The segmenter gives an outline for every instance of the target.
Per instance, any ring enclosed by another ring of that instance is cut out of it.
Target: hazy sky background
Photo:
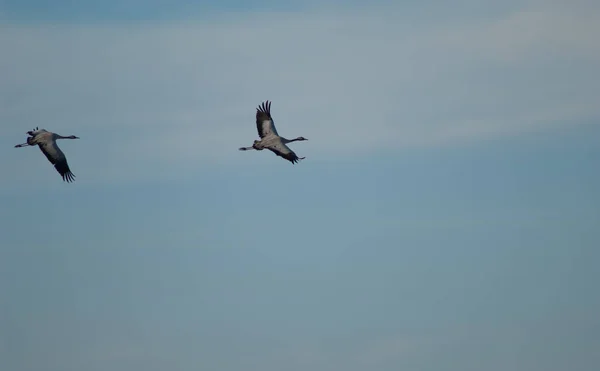
[[[600,83],[600,4],[595,1],[512,1],[295,2],[229,0],[200,6],[181,1],[44,1],[2,0],[0,6],[0,369],[9,371],[300,370],[538,371],[591,370],[600,367],[600,297],[598,293],[600,249]],[[268,152],[238,152],[257,138],[254,120],[256,106],[269,98],[279,133],[287,137],[305,136],[310,140],[290,145],[305,160],[295,166]],[[65,184],[37,148],[14,149],[35,126],[82,139],[59,141],[77,181]]]

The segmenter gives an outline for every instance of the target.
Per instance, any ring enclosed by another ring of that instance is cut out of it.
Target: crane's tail
[[[32,136],[35,134],[33,134],[34,132],[39,130],[39,129],[37,126],[36,128],[32,130],[27,132],[27,134]]]

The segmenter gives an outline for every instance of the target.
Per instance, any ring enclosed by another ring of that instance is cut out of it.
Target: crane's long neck
[[[79,138],[73,135],[69,136],[64,136],[57,134],[55,134],[54,139],[77,139]]]
[[[301,140],[300,138],[290,139],[285,138],[281,137],[282,141],[287,144],[288,143],[289,143]]]

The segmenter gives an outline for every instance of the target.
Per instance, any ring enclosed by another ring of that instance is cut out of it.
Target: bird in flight
[[[79,137],[73,135],[69,136],[62,136],[36,127],[35,129],[27,132],[29,136],[26,143],[15,145],[15,148],[37,145],[46,157],[54,166],[65,182],[72,182],[75,176],[71,171],[68,165],[67,160],[64,154],[56,144],[56,139],[79,139]]]
[[[242,151],[251,150],[259,150],[267,149],[279,156],[289,161],[294,164],[306,157],[299,157],[285,144],[297,141],[306,141],[307,139],[303,137],[298,137],[294,139],[287,139],[278,135],[274,122],[270,112],[271,102],[267,101],[261,104],[257,109],[256,116],[256,124],[260,140],[255,140],[251,147],[242,147],[238,149]]]

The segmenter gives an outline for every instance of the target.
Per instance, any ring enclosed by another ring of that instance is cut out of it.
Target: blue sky
[[[501,5],[459,1],[451,7],[430,2],[359,4],[302,2],[287,6],[264,2],[229,2],[191,9],[176,2],[114,2],[54,3],[0,1],[0,174],[0,301],[0,357],[7,370],[240,370],[508,370],[591,370],[600,365],[600,298],[597,293],[600,233],[600,177],[596,168],[600,152],[600,88],[593,78],[600,61],[600,6],[588,1],[510,1]],[[265,99],[273,100],[272,112],[279,132],[286,137],[306,136],[310,141],[290,145],[305,160],[294,166],[270,153],[236,151],[256,139],[254,108]],[[14,149],[35,126],[82,139],[59,142],[77,178],[67,185],[36,148]]]

